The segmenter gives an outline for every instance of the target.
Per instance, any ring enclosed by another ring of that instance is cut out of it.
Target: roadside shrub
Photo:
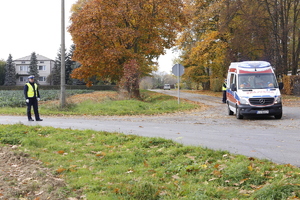
[[[288,76],[284,75],[286,76],[283,76],[283,80],[284,88],[282,89],[282,93],[284,94],[291,95],[295,95],[299,96],[300,94],[300,76],[296,75]]]
[[[215,92],[220,92],[222,89],[222,85],[224,81],[224,78],[211,78],[210,83],[210,89]]]

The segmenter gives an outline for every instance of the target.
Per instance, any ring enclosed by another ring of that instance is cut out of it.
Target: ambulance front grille
[[[273,104],[275,99],[273,98],[250,98],[249,100],[250,104],[255,105],[269,105]]]

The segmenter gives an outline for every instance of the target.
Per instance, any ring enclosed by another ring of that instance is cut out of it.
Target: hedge
[[[97,85],[89,87],[87,87],[84,85],[66,85],[66,89],[69,90],[89,90],[101,91],[102,90],[112,90],[116,91],[118,88],[117,86],[113,85]],[[41,90],[60,90],[60,85],[40,85],[39,88]],[[23,90],[24,86],[0,86],[0,90]]]

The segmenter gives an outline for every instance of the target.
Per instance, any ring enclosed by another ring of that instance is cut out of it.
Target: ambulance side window
[[[230,87],[232,91],[236,91],[236,75],[235,74],[231,74],[230,77],[230,86],[228,87]]]

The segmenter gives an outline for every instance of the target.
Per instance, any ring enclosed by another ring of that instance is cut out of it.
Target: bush
[[[210,89],[214,92],[218,92],[222,91],[222,85],[224,81],[224,78],[211,78],[210,81]]]
[[[296,75],[288,76],[284,75],[286,76],[283,76],[283,81],[284,87],[282,91],[283,94],[292,95],[300,95],[300,76]]]

